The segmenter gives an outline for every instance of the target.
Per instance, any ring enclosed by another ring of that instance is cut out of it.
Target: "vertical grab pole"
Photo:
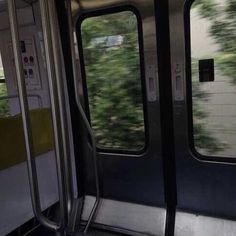
[[[73,201],[73,195],[74,191],[73,184],[72,170],[71,161],[70,149],[69,140],[69,135],[68,130],[69,130],[67,118],[67,114],[66,110],[64,85],[63,76],[63,72],[64,64],[62,58],[62,52],[58,22],[56,9],[54,0],[50,0],[48,3],[48,9],[50,9],[49,15],[52,41],[52,46],[54,58],[54,62],[55,68],[58,93],[59,110],[61,119],[62,135],[62,140],[64,148],[64,155],[65,175],[65,179],[67,191],[67,196],[68,214],[70,215],[72,209]]]
[[[69,0],[66,1],[67,5],[67,11],[69,28],[70,38],[70,43],[72,60],[73,68],[73,73],[75,89],[76,102],[81,116],[87,130],[89,134],[91,139],[92,149],[92,154],[94,166],[95,181],[96,191],[96,198],[95,202],[88,219],[87,223],[85,227],[84,232],[86,234],[91,224],[100,202],[100,190],[99,181],[98,168],[98,164],[96,148],[96,139],[94,133],[92,129],[85,113],[81,105],[78,92],[78,85],[77,78],[78,80],[75,52],[74,44],[73,29],[73,22],[72,18],[71,1]]]
[[[66,174],[64,163],[65,158],[69,157],[65,156],[64,149],[63,135],[61,123],[61,118],[62,119],[59,107],[60,106],[58,90],[57,80],[56,75],[57,77],[57,73],[55,70],[54,53],[53,48],[51,27],[55,27],[52,23],[50,28],[50,21],[52,21],[50,13],[51,9],[49,9],[48,0],[40,0],[40,6],[42,23],[45,52],[49,82],[49,86],[51,105],[53,121],[54,137],[55,146],[56,158],[58,164],[59,194],[59,198],[61,199],[60,204],[60,215],[63,216],[63,220],[62,224],[64,228],[68,225],[69,218],[68,189],[66,179]]]
[[[23,128],[24,132],[25,143],[27,162],[27,167],[29,180],[30,190],[32,201],[32,205],[34,213],[40,224],[48,228],[56,231],[60,229],[60,225],[47,219],[42,213],[41,209],[39,191],[37,178],[37,174],[36,165],[34,157],[34,150],[33,143],[31,126],[30,121],[30,117],[28,104],[26,87],[24,77],[20,46],[19,35],[17,23],[17,16],[15,2],[14,0],[8,0],[7,2],[9,18],[13,49],[14,54],[16,71],[17,79],[17,85],[19,96],[20,104],[22,115]]]

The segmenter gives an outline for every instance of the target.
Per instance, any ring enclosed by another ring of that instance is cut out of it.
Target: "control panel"
[[[23,70],[25,82],[27,90],[28,98],[28,102],[30,109],[34,109],[42,107],[50,107],[50,101],[48,87],[48,80],[46,67],[44,65],[44,52],[41,47],[41,42],[42,40],[36,27],[34,25],[20,28],[19,32],[20,36],[21,56],[23,66]],[[2,57],[2,62],[3,64],[8,96],[17,96],[18,93],[17,88],[17,79],[16,72],[14,55],[13,50],[11,39],[11,34],[9,29],[3,30],[0,35],[0,49]],[[9,103],[12,115],[20,113],[19,99],[17,98],[15,99],[10,99]]]
[[[27,89],[28,90],[37,90],[41,89],[41,84],[39,72],[39,68],[37,54],[36,52],[34,38],[32,37],[30,38],[26,38],[21,40],[21,46],[22,60],[24,69],[24,73]],[[12,45],[9,41],[8,46],[9,44],[9,50],[13,53],[9,54],[11,55],[12,69],[13,67],[15,72],[15,69],[14,56],[13,52]],[[14,80],[14,87],[17,88],[16,80],[16,76],[13,76]]]

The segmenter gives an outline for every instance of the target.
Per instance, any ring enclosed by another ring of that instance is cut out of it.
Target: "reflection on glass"
[[[112,149],[141,150],[144,146],[145,140],[142,93],[141,87],[140,68],[137,21],[136,16],[130,11],[111,14],[88,18],[84,20],[81,27],[82,33],[86,78],[89,102],[90,113],[92,128],[94,129],[99,147],[103,148]]]
[[[217,156],[232,157],[236,157],[236,0],[220,1],[196,0],[192,6],[191,11],[191,44],[192,66],[192,87],[193,109],[194,140],[195,148],[200,154]],[[215,65],[215,82],[199,82],[198,61],[202,59],[208,59],[214,57]]]

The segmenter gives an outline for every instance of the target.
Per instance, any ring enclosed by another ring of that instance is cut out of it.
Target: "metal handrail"
[[[19,35],[17,23],[17,14],[16,9],[15,0],[8,0],[7,2],[9,18],[11,34],[13,47],[13,51],[15,59],[15,63],[17,79],[17,87],[19,95],[20,104],[22,115],[23,128],[24,132],[25,143],[27,162],[28,175],[29,179],[30,190],[32,201],[32,205],[34,213],[40,224],[45,226],[56,231],[60,229],[60,225],[55,222],[50,221],[49,219],[42,214],[39,191],[37,173],[36,165],[34,157],[34,152],[32,135],[32,131],[30,123],[30,119],[29,108],[27,98],[27,92],[24,78],[23,65],[21,55]]]
[[[53,54],[54,56],[54,62],[56,75],[56,79],[58,87],[58,92],[59,110],[61,118],[62,136],[62,140],[64,148],[64,152],[65,180],[65,186],[67,189],[66,194],[67,192],[67,208],[69,217],[72,210],[73,200],[73,196],[74,190],[73,185],[72,168],[70,150],[70,142],[69,144],[70,137],[68,131],[69,130],[68,125],[65,100],[66,102],[65,93],[65,87],[66,85],[64,80],[65,72],[63,69],[65,67],[64,64],[61,41],[60,40],[60,32],[58,22],[57,13],[55,7],[55,0],[50,0],[52,1],[48,1],[48,7],[50,10],[49,14],[51,30]]]
[[[43,106],[42,100],[40,95],[34,94],[27,94],[27,97],[37,97],[39,101],[39,107],[42,108]],[[20,96],[18,95],[5,95],[7,96],[2,96],[0,97],[0,101],[3,100],[12,99],[17,98]]]
[[[65,137],[63,137],[64,134],[62,130],[63,121],[62,120],[63,118],[60,109],[61,101],[62,97],[59,96],[61,92],[60,89],[60,85],[57,84],[60,79],[58,77],[59,72],[58,71],[58,67],[55,67],[55,63],[56,64],[54,55],[55,51],[55,47],[52,41],[56,39],[52,35],[55,33],[50,29],[54,27],[55,19],[53,15],[53,9],[50,9],[48,4],[51,3],[50,7],[54,6],[54,2],[46,0],[40,0],[40,7],[42,23],[45,52],[47,68],[49,79],[49,87],[51,103],[53,123],[55,148],[56,156],[56,160],[58,173],[59,187],[60,209],[61,222],[61,226],[65,229],[68,223],[69,212],[68,208],[68,196],[67,178],[65,172],[64,160],[70,157],[65,156],[64,141]]]
[[[69,29],[70,39],[70,43],[72,60],[74,84],[75,88],[75,93],[77,106],[83,121],[91,139],[92,152],[94,167],[95,180],[96,192],[96,200],[93,207],[91,211],[86,225],[83,233],[87,233],[98,207],[100,202],[100,188],[99,181],[97,157],[96,146],[96,140],[95,135],[88,120],[83,108],[80,102],[80,100],[78,92],[78,78],[75,51],[74,43],[73,30],[73,23],[72,16],[71,1],[67,0],[67,10]]]
[[[29,107],[27,97],[27,91],[24,78],[23,65],[21,56],[20,43],[17,21],[17,16],[15,0],[8,0],[8,8],[10,25],[17,78],[17,87],[18,91],[23,124],[27,161],[27,165],[33,211],[40,224],[48,228],[64,234],[68,225],[72,202],[72,192],[73,194],[71,171],[70,155],[68,143],[67,122],[65,115],[65,97],[62,77],[62,61],[60,61],[61,55],[61,48],[60,46],[58,25],[54,0],[39,0],[41,16],[47,68],[49,80],[49,86],[53,125],[56,161],[60,209],[60,222],[54,222],[50,220],[42,214],[39,191],[36,165],[34,155],[32,132],[30,121]],[[92,148],[96,186],[96,200],[84,231],[86,233],[90,225],[99,203],[100,197],[96,148],[96,140],[87,118],[79,101],[79,97],[76,91],[76,101],[81,115],[92,141]],[[76,73],[74,77],[76,82]]]

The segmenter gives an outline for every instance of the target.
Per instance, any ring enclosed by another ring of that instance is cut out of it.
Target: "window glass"
[[[143,104],[143,98],[141,84],[140,62],[137,20],[136,16],[129,11],[122,12],[86,18],[82,23],[81,27],[83,52],[89,105],[91,123],[96,135],[97,143],[100,148],[111,149],[140,150],[145,146],[145,138]]]
[[[9,103],[8,99],[4,98],[3,100],[3,97],[7,96],[7,89],[5,81],[4,69],[3,68],[1,54],[0,55],[0,117],[8,116],[10,114],[9,107]]]
[[[196,149],[200,154],[211,156],[236,157],[236,1],[202,0],[196,0],[191,7],[190,20],[191,26],[191,43],[192,77],[192,96],[193,118],[194,145]]]

